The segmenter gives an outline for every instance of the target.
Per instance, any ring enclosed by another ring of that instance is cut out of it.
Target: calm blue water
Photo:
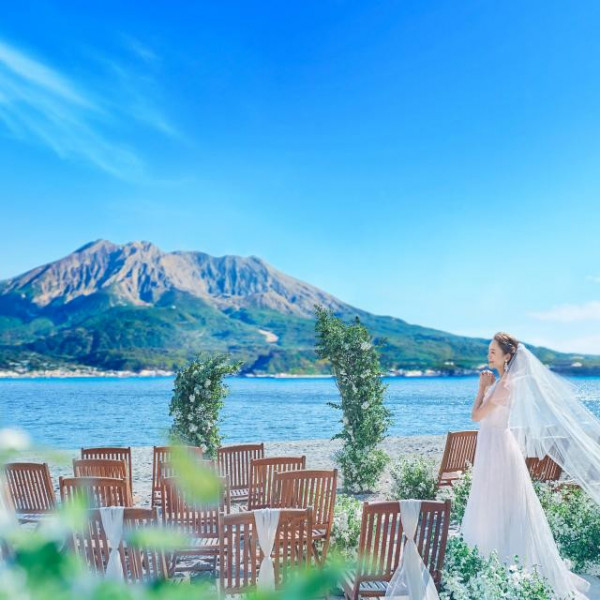
[[[0,426],[18,426],[28,431],[35,442],[65,449],[91,445],[125,445],[140,446],[157,445],[165,441],[170,421],[168,408],[173,382],[171,378],[83,379],[68,379],[0,380]],[[326,405],[339,397],[332,379],[257,379],[235,378],[229,380],[231,391],[224,408],[222,429],[227,443],[237,442],[329,438],[339,429],[339,413]],[[478,385],[477,377],[462,378],[432,378],[388,379],[387,403],[394,417],[390,435],[442,434],[448,431],[474,428],[469,416],[472,400]],[[573,380],[583,388],[587,405],[600,416],[600,378],[579,378]]]

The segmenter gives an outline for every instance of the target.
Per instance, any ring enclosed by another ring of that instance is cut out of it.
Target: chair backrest
[[[168,579],[168,570],[166,557],[164,551],[156,548],[152,548],[129,542],[132,533],[138,533],[144,529],[154,528],[158,526],[157,508],[125,508],[124,513],[124,535],[120,550],[121,558],[126,581],[133,583],[146,583]]]
[[[29,514],[50,512],[56,508],[56,500],[49,469],[47,463],[8,463],[3,466],[8,493],[11,502],[17,512]]]
[[[264,458],[264,444],[247,444],[221,447],[217,449],[217,459],[219,470],[221,476],[228,477],[230,486],[232,491],[248,489],[249,485],[250,471],[250,463],[252,459]]]
[[[153,446],[153,453],[152,488],[152,506],[161,506],[161,498],[163,474],[163,463],[171,463],[172,454],[174,446]],[[203,450],[201,447],[189,446],[181,446],[179,447],[185,449],[201,461],[203,458]],[[172,476],[172,472],[168,471],[166,476]]]
[[[248,510],[253,510],[270,506],[273,493],[274,476],[276,472],[284,472],[296,470],[304,470],[306,465],[306,456],[299,457],[271,457],[251,460],[250,471],[250,478],[248,500]]]
[[[132,471],[132,464],[131,447],[98,447],[94,448],[81,448],[81,459],[94,460],[94,459],[107,460],[123,460],[126,465],[129,482],[130,490],[133,490]]]
[[[305,508],[312,507],[313,528],[318,529],[325,529],[328,538],[332,529],[335,501],[337,490],[337,469],[332,470],[304,470],[281,472],[275,472],[271,505],[283,508]]]
[[[478,430],[470,431],[448,432],[446,439],[446,443],[438,477],[438,486],[443,486],[450,485],[464,473],[469,465],[474,463],[477,442]]]
[[[130,507],[131,501],[127,480],[102,477],[80,477],[66,478],[60,477],[59,482],[60,494],[62,502],[67,502],[75,499],[84,501],[89,508],[96,508],[112,506]]]
[[[132,493],[129,482],[126,464],[124,460],[87,459],[74,459],[73,463],[74,477],[92,477],[122,479],[127,483],[129,499],[127,506],[133,506]]]
[[[526,463],[532,480],[543,481],[541,482],[558,481],[562,474],[562,469],[550,456],[546,455],[542,460],[534,457],[530,457],[526,458]]]
[[[172,463],[164,461],[166,462],[161,462],[161,479],[176,477],[178,476],[176,469]],[[216,462],[217,461],[202,459],[196,461],[199,467],[210,471],[214,473],[214,474],[218,474],[218,468]]]
[[[173,527],[186,534],[194,537],[211,538],[217,538],[219,513],[229,514],[230,510],[230,498],[226,478],[221,478],[222,491],[218,500],[212,503],[190,503],[179,485],[176,477],[163,478],[163,485],[161,497],[162,509],[162,517],[164,524]]]
[[[256,584],[264,554],[259,544],[256,530],[255,511],[221,515],[219,522],[220,594],[236,594],[250,591]],[[275,581],[277,588],[289,578],[297,569],[308,568],[313,563],[312,534],[313,527],[311,509],[281,509],[274,546],[271,555],[274,565]]]
[[[73,459],[73,471],[75,477],[107,477],[128,480],[126,463],[122,460],[88,459]]]
[[[141,547],[128,541],[132,532],[157,525],[156,509],[124,508],[123,523],[123,539],[119,548],[125,581],[132,583],[145,583],[168,578],[167,564],[164,553],[158,550]],[[95,509],[89,511],[87,520],[83,528],[73,531],[72,542],[72,547],[75,553],[82,558],[92,572],[101,574],[105,573],[111,548],[106,535],[99,510]]]
[[[359,544],[356,586],[365,581],[390,580],[400,561],[404,544],[400,510],[400,504],[397,500],[381,502],[364,502]],[[450,521],[451,500],[441,501],[422,501],[420,515],[415,538],[419,554],[428,568],[437,587],[440,584]]]

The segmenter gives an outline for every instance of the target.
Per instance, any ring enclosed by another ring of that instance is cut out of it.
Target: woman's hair
[[[504,353],[510,354],[510,358],[507,364],[511,363],[516,353],[519,342],[515,337],[507,333],[503,332],[499,332],[494,335],[493,339],[497,342],[501,349]]]

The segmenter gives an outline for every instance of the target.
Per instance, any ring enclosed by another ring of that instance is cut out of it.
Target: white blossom
[[[30,439],[26,432],[19,429],[4,428],[0,430],[0,451],[19,451],[26,450],[30,445]]]
[[[369,406],[369,402],[367,401],[365,401],[361,406],[363,410],[366,410]]]
[[[369,350],[372,346],[373,345],[368,342],[362,342],[360,346],[360,349],[364,351],[365,351]]]
[[[209,388],[211,384],[211,380],[209,379],[207,379],[204,384],[205,388]]]

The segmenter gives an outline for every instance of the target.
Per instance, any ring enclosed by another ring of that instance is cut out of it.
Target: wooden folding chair
[[[344,596],[349,600],[356,600],[360,598],[385,596],[388,584],[400,562],[404,543],[402,536],[403,530],[400,517],[400,504],[397,500],[391,502],[364,502],[356,571],[347,571],[343,579]],[[443,502],[435,501],[422,501],[418,525],[415,538],[419,553],[428,568],[437,587],[440,586],[449,526],[451,504],[449,499]]]
[[[306,465],[306,456],[299,457],[270,457],[251,460],[250,471],[250,481],[248,499],[248,510],[252,510],[260,508],[269,507],[271,503],[273,492],[274,476],[276,472],[284,472],[296,470],[304,470]]]
[[[131,447],[98,447],[94,448],[81,448],[81,459],[92,460],[124,460],[127,470],[127,477],[129,481],[129,489],[133,492],[132,469],[132,462]]]
[[[160,550],[143,547],[128,542],[132,532],[157,526],[157,518],[156,509],[124,508],[123,523],[123,539],[119,547],[119,552],[125,581],[131,583],[149,583],[168,578],[167,564],[164,553]],[[99,509],[89,510],[87,520],[83,527],[73,532],[71,545],[74,552],[82,558],[91,572],[99,574],[105,574],[111,548],[102,524],[101,515]]]
[[[190,541],[190,545],[176,550],[172,558],[171,573],[175,570],[183,571],[188,570],[197,570],[195,566],[176,569],[177,560],[181,557],[197,557],[201,560],[208,559],[212,562],[212,570],[216,569],[216,560],[219,552],[218,535],[218,523],[219,513],[229,513],[231,506],[230,497],[226,479],[221,477],[221,492],[220,497],[216,502],[203,504],[189,502],[180,486],[176,477],[163,478],[163,486],[161,495],[162,509],[162,517],[164,525],[173,528],[187,536]]]
[[[86,459],[85,459],[74,459],[73,463],[74,477],[84,477],[107,478],[121,479],[126,482],[128,489],[128,506],[133,506],[133,500],[132,491],[129,485],[128,474],[126,464],[124,460]]]
[[[264,444],[247,444],[221,447],[217,449],[217,459],[220,475],[228,478],[231,492],[232,502],[242,502],[247,501],[250,475],[250,466],[251,460],[255,459],[264,458]]]
[[[76,499],[85,502],[88,508],[97,508],[111,506],[129,507],[131,504],[131,500],[127,481],[122,479],[95,477],[78,477],[68,478],[60,477],[59,482],[60,494],[62,502],[68,502]]]
[[[165,580],[169,578],[168,571],[167,559],[163,550],[137,544],[130,541],[131,536],[136,532],[158,527],[157,508],[124,508],[124,535],[120,550],[124,573],[126,581],[130,583],[150,583],[160,580]]]
[[[260,547],[256,530],[255,511],[221,515],[219,522],[219,591],[221,596],[246,593],[255,590],[264,553]],[[294,573],[301,569],[307,569],[314,565],[312,543],[312,509],[281,509],[273,550],[271,556],[273,561],[276,587],[280,587]]]
[[[170,464],[174,446],[153,446],[153,453],[152,489],[152,497],[151,506],[161,506],[161,501],[163,473],[163,464],[166,463]],[[199,460],[203,460],[203,448],[194,446],[178,446],[189,452],[193,456]],[[170,471],[167,475],[173,475]]]
[[[281,472],[275,472],[271,506],[285,508],[304,508],[313,507],[313,529],[312,536],[315,553],[315,557],[321,564],[325,563],[329,546],[334,513],[334,509],[337,490],[337,469],[332,470],[308,470]],[[319,554],[317,545],[322,546]]]
[[[443,456],[438,477],[438,488],[451,485],[464,474],[468,467],[474,463],[476,448],[478,431],[473,431],[448,432]]]
[[[551,482],[560,480],[562,473],[562,469],[550,456],[546,455],[542,460],[534,457],[530,457],[526,458],[526,463],[532,480],[544,482]]]
[[[48,466],[46,463],[6,463],[3,468],[9,500],[14,508],[20,522],[36,522],[56,509],[56,498]]]

